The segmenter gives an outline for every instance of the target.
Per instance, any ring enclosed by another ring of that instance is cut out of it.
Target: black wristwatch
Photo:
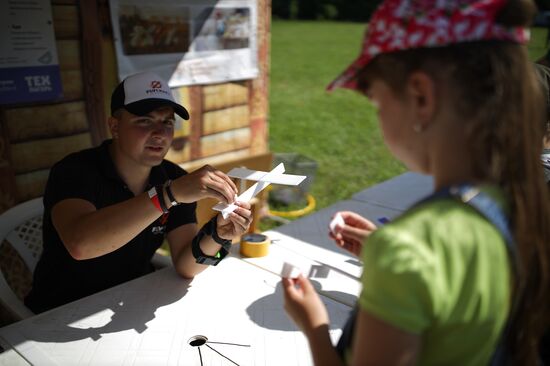
[[[209,230],[207,234],[211,235],[213,240],[217,243],[221,245],[222,247],[228,251],[229,251],[232,244],[231,240],[221,238],[218,234],[217,231],[217,216],[215,216],[208,222],[209,228]]]
[[[229,252],[231,245],[231,241],[219,237],[217,233],[216,226],[216,217],[205,224],[199,231],[195,237],[192,242],[192,253],[197,263],[216,266],[222,259],[226,257]],[[205,235],[211,235],[214,241],[222,246],[219,252],[215,256],[205,255],[200,246],[200,242]]]

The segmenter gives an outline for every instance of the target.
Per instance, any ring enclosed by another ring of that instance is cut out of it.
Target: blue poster
[[[48,66],[24,67],[14,68],[0,68],[0,98],[1,104],[11,104],[25,102],[33,102],[60,99],[62,96],[62,91],[59,67],[58,65]]]
[[[0,104],[13,104],[56,100],[62,98],[62,87],[57,55],[50,0],[11,0],[0,2],[0,24],[5,25],[7,29],[0,34]]]

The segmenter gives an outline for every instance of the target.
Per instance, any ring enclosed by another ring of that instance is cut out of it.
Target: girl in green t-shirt
[[[528,26],[537,10],[532,0],[385,0],[372,16],[364,40],[361,54],[347,70],[329,85],[329,89],[340,87],[352,89],[364,94],[376,106],[385,142],[392,154],[412,170],[432,175],[437,189],[464,183],[476,185],[507,212],[518,256],[509,258],[502,235],[491,223],[469,206],[449,199],[430,201],[416,206],[381,229],[357,215],[345,213],[343,226],[357,235],[348,241],[340,229],[334,237],[337,242],[358,254],[363,244],[361,238],[368,236],[361,253],[364,263],[363,284],[352,341],[342,359],[331,344],[326,310],[310,282],[303,277],[283,279],[286,310],[307,336],[316,366],[349,363],[354,365],[433,364],[483,365],[489,363],[507,323],[510,330],[502,341],[514,364],[535,365],[540,336],[548,326],[548,305],[550,301],[550,199],[540,163],[541,125],[545,117],[544,99],[525,46],[529,38]],[[518,308],[511,312],[512,299]]]

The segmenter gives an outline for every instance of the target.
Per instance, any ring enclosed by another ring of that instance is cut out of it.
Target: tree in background
[[[275,18],[312,20],[323,19],[350,21],[366,22],[381,0],[371,0],[367,1],[363,0],[272,0],[272,13]]]
[[[346,21],[366,22],[382,0],[272,0],[272,14],[275,18],[312,20],[321,19],[332,19]],[[550,10],[550,0],[535,0],[538,7],[539,11],[546,11]]]
[[[536,0],[535,2],[540,12],[541,11],[545,11],[550,10],[550,0]]]
[[[381,1],[379,0],[374,1],[356,0],[329,0],[338,10],[338,14],[337,19],[342,20],[362,22],[367,22],[374,10],[377,8]]]
[[[305,20],[314,20],[318,19],[318,16],[322,14],[322,7],[321,0],[300,0],[296,2],[298,11],[297,18]]]
[[[292,18],[291,13],[291,0],[272,0],[272,16],[283,19],[290,19]]]

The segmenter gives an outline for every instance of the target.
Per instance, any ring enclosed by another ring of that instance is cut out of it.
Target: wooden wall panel
[[[242,83],[231,83],[212,85],[202,87],[203,97],[203,111],[207,111],[214,110],[236,105],[244,104],[248,104],[248,88],[244,82]]]
[[[203,134],[206,135],[224,131],[234,129],[241,128],[249,125],[250,123],[249,109],[248,105],[242,105],[204,113],[203,116]]]
[[[78,8],[76,5],[52,5],[52,12],[56,39],[78,39],[80,35],[80,26]]]
[[[167,154],[165,158],[170,161],[174,163],[179,164],[186,162],[190,160],[191,153],[191,149],[189,144],[185,143],[184,148],[178,149],[171,148]]]
[[[189,172],[193,171],[207,164],[211,165],[215,167],[222,166],[227,162],[250,157],[252,156],[249,148],[234,151],[200,159],[194,160],[180,164],[181,167]]]
[[[90,134],[88,132],[72,136],[12,144],[10,151],[14,170],[16,174],[24,173],[51,167],[55,163],[70,153],[91,147],[92,145]]]
[[[102,59],[101,63],[102,67],[103,85],[103,111],[106,116],[110,116],[110,104],[112,92],[119,83],[115,51],[113,41],[109,34],[104,34],[102,41]]]
[[[200,142],[202,155],[204,157],[245,148],[250,146],[250,128],[242,128],[240,129],[232,130],[212,135],[202,137]]]
[[[69,39],[65,40],[57,40],[56,45],[58,55],[59,65],[61,70],[80,70],[82,65],[81,60],[80,51],[80,42],[75,39]]]
[[[61,78],[63,90],[63,99],[69,101],[83,99],[84,95],[83,77],[80,70],[61,70]]]
[[[202,123],[203,105],[202,101],[203,99],[203,95],[201,86],[191,86],[189,89],[189,101],[190,107],[193,112],[190,116],[188,123],[190,124],[190,132],[188,141],[189,141],[191,152],[191,160],[199,159],[203,156],[201,152],[200,140],[202,135]]]
[[[34,139],[49,138],[60,136],[74,135],[88,130],[86,117],[85,106],[83,101],[76,102],[50,105],[36,106],[32,108],[19,108],[6,110],[5,114],[6,124],[9,139],[12,143]]]
[[[194,114],[195,112],[191,103],[190,88],[191,87],[180,87],[172,89],[173,95],[175,100],[186,108],[190,115],[190,116]]]
[[[38,197],[43,196],[45,187],[48,177],[50,169],[43,169],[45,170],[34,171],[34,172],[17,175],[15,178],[17,190],[17,200],[20,202],[26,201]]]
[[[84,92],[82,71],[81,52],[80,42],[77,40],[70,39],[66,40],[59,40],[56,42],[63,90],[63,100],[69,100],[84,99]]]
[[[251,150],[253,154],[258,154],[263,153],[269,151],[268,138],[268,126],[265,118],[253,118],[250,125],[251,133]]]

